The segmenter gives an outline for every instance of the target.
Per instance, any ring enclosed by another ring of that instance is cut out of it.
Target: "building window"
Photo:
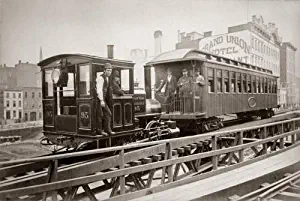
[[[19,101],[19,107],[22,107],[21,101]]]
[[[41,92],[39,92],[39,98],[41,98]]]
[[[39,112],[39,119],[42,119],[42,114],[43,113]]]
[[[16,111],[13,111],[13,116],[15,119],[16,115]]]
[[[16,107],[16,101],[13,101],[13,107]]]
[[[14,92],[13,94],[13,98],[16,98],[16,94]]]
[[[21,93],[19,93],[18,97],[21,98]]]
[[[29,114],[25,113],[25,121],[28,121],[28,115]]]
[[[9,92],[6,92],[6,97],[9,98]]]
[[[6,119],[10,119],[11,118],[10,111],[8,109],[6,112]]]
[[[19,119],[23,118],[22,117],[22,111],[19,111]]]
[[[6,107],[10,107],[10,102],[8,101],[6,101]]]
[[[35,93],[33,91],[32,93],[32,98],[34,98],[35,97]]]
[[[24,97],[27,98],[27,92],[25,92]]]

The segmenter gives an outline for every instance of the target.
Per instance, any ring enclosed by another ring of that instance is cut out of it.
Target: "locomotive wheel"
[[[151,121],[146,125],[145,129],[149,131],[149,136],[147,137],[151,138],[155,136],[155,139],[158,140],[161,138],[161,134],[160,123],[157,121],[153,120]]]

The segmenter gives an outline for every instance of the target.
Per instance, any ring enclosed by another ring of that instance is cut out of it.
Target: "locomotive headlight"
[[[51,79],[52,79],[54,84],[57,84],[59,80],[61,72],[59,69],[54,69],[51,74]]]

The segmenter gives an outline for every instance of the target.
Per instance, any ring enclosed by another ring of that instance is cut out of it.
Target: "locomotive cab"
[[[51,57],[42,61],[37,65],[41,66],[43,85],[43,99],[44,121],[43,129],[44,135],[48,138],[51,143],[67,146],[76,147],[83,143],[102,140],[106,142],[104,146],[111,146],[122,140],[121,138],[127,135],[132,135],[132,133],[138,133],[142,130],[135,125],[134,102],[133,98],[134,94],[133,69],[134,63],[128,61],[112,59],[79,54],[64,54]],[[112,83],[113,76],[117,74],[120,78],[120,86],[124,93],[124,96],[114,95],[109,105],[112,115],[112,130],[117,134],[109,136],[102,136],[97,134],[96,115],[97,104],[96,78],[102,74],[104,70],[104,64],[108,62],[112,64],[113,70],[110,80]]]

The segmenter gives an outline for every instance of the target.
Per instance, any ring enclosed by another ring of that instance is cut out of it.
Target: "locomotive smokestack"
[[[114,57],[114,49],[113,51],[114,45],[107,45],[107,56],[109,59],[113,59]]]

